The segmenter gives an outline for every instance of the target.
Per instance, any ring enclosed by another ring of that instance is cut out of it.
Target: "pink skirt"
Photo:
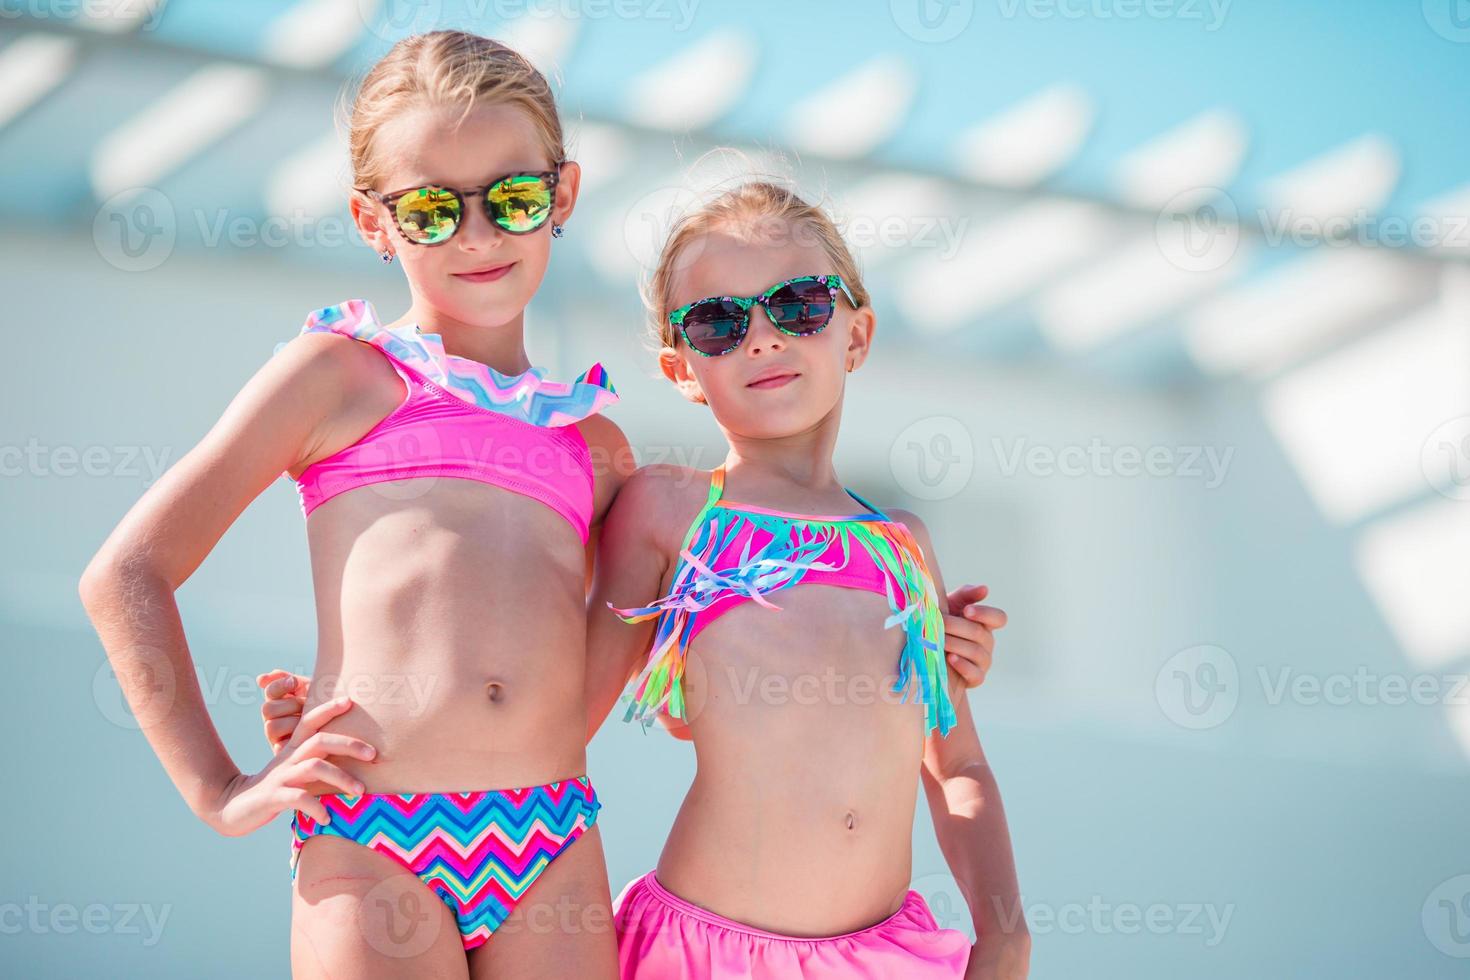
[[[863,930],[837,936],[816,938],[788,937],[744,925],[687,902],[663,888],[652,871],[628,884],[613,902],[621,980],[731,980],[749,978],[904,978],[910,980],[963,977],[971,948],[967,937],[959,931],[939,928],[921,894],[910,889],[898,911],[885,920]]]

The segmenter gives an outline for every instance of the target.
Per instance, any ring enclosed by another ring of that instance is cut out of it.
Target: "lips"
[[[782,387],[799,377],[799,373],[785,369],[773,369],[761,373],[745,385],[749,388],[770,389]]]
[[[491,266],[487,266],[480,269],[454,274],[455,277],[465,281],[478,283],[491,282],[502,278],[514,266],[514,261]]]

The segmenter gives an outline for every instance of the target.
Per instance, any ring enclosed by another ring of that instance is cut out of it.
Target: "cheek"
[[[729,372],[718,370],[722,365],[716,364],[716,359],[691,353],[685,356],[688,368],[702,391],[714,394],[715,400],[719,401],[721,393],[731,390]]]
[[[505,243],[512,248],[505,250],[520,263],[515,273],[526,279],[533,280],[533,287],[539,284],[549,265],[552,251],[549,230],[544,228],[532,235],[524,236],[518,238],[512,237]]]

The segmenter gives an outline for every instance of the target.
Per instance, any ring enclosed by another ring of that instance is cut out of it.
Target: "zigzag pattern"
[[[587,776],[537,786],[461,793],[343,794],[321,796],[332,818],[325,826],[297,810],[294,817],[291,868],[294,878],[302,846],[311,836],[324,835],[346,838],[388,856],[418,876],[455,914],[466,950],[484,943],[552,860],[595,823],[600,804]]]

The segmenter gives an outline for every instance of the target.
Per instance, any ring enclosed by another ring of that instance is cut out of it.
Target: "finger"
[[[984,682],[985,673],[975,665],[957,654],[950,654],[947,658],[951,667],[964,681],[967,687],[978,687]]]
[[[262,687],[264,696],[269,699],[281,698],[293,690],[294,686],[294,674],[273,671],[271,675],[261,675],[269,679]]]
[[[951,591],[948,595],[952,608],[983,599],[989,592],[988,586],[980,585],[966,584]]]
[[[978,623],[955,615],[945,615],[944,624],[946,643],[952,637],[975,642],[984,631],[985,627]]]
[[[261,703],[261,715],[267,719],[272,719],[288,717],[299,717],[302,713],[302,703],[292,698],[268,700]]]
[[[356,795],[362,793],[365,788],[361,782],[336,765],[319,758],[312,758],[297,764],[285,780],[285,785],[299,787],[306,783],[317,782],[326,783],[344,793]]]
[[[329,721],[347,711],[352,705],[352,700],[344,695],[321,704],[304,713],[297,731],[298,741],[303,741],[321,729]]]
[[[993,630],[1002,628],[1008,620],[1006,613],[998,607],[976,604],[965,606],[964,615],[967,619],[980,623]]]
[[[298,752],[300,758],[324,758],[335,755],[342,755],[364,760],[373,760],[376,755],[376,748],[361,739],[338,733],[319,732],[302,743]]]
[[[289,692],[298,695],[304,695],[308,686],[309,679],[292,673],[282,668],[277,668],[257,676],[257,683],[267,695],[279,697],[283,693]]]
[[[330,822],[330,813],[319,797],[300,789],[292,789],[284,790],[280,799],[283,810],[296,809],[310,817],[319,824],[326,824]]]
[[[256,681],[258,686],[263,688],[272,681],[289,673],[282,669],[279,668],[257,675]]]
[[[983,643],[979,643],[968,641],[958,641],[946,645],[946,657],[956,656],[975,667],[983,674],[988,672],[993,662],[993,654],[990,648]]]
[[[267,721],[264,725],[264,729],[267,740],[277,750],[289,741],[299,722],[294,715],[288,718],[280,718]]]
[[[304,679],[296,675],[287,673],[272,680],[263,688],[264,696],[269,700],[291,698],[299,701],[304,700],[307,692]]]

